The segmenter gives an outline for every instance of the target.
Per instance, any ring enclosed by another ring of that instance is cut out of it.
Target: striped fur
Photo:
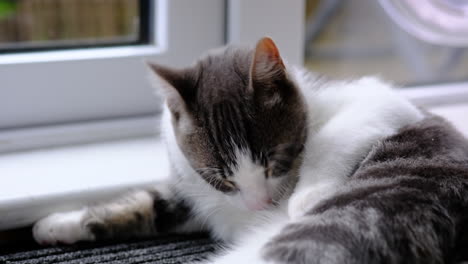
[[[322,202],[308,212],[300,222],[286,226],[265,248],[265,258],[278,263],[453,263],[466,259],[466,238],[468,210],[468,143],[458,132],[442,119],[435,117],[429,117],[417,123],[403,128],[398,133],[379,142],[360,165],[356,171],[332,197]]]

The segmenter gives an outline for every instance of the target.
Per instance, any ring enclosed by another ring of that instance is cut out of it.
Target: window
[[[66,1],[56,0],[47,1],[35,0],[22,1],[0,0],[0,52],[13,52],[52,49],[75,48],[132,44],[147,44],[149,39],[148,21],[149,15],[149,1],[123,0],[70,0]]]
[[[468,5],[466,1],[446,0],[414,1],[390,0],[350,0],[346,1],[334,0],[323,0],[319,1],[307,0],[305,46],[305,65],[310,69],[338,78],[347,78],[365,75],[377,75],[402,85],[409,86],[468,81]]]
[[[79,17],[92,16],[89,11],[93,8],[94,17],[101,19],[111,14],[105,10],[113,8],[115,3],[120,3],[134,20],[123,26],[122,34],[70,34],[64,39],[59,38],[55,29],[44,33],[47,38],[36,39],[0,41],[3,46],[0,56],[0,79],[2,83],[0,87],[0,152],[50,145],[154,134],[155,130],[154,117],[159,110],[160,102],[155,99],[152,89],[146,78],[147,70],[143,60],[149,60],[175,66],[187,65],[205,51],[224,44],[224,1],[214,0],[187,1],[183,0],[130,1],[112,0],[82,0],[78,1],[46,0],[30,0],[26,1],[1,1],[0,6],[0,21],[26,16],[18,9],[35,4],[50,5],[58,10],[70,10],[67,5],[89,5],[86,10],[75,6],[72,10],[78,14],[76,23],[90,23]],[[38,20],[33,23],[50,23],[51,29],[66,25],[60,22],[48,21],[46,16],[44,21]],[[88,27],[98,25],[91,23]]]

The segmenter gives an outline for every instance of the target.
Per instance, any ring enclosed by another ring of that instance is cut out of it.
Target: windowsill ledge
[[[147,185],[164,179],[168,175],[169,167],[167,157],[162,143],[157,137],[113,142],[83,145],[52,149],[8,154],[0,156],[0,173],[2,180],[0,194],[0,230],[24,226],[28,225],[52,212],[75,209],[84,205],[113,197],[132,188],[143,187]]]

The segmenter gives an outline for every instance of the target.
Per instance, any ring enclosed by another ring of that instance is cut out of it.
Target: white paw
[[[311,209],[315,203],[313,203],[314,195],[315,194],[308,190],[304,190],[297,193],[294,193],[289,200],[288,207],[288,214],[291,219],[295,220],[303,216],[307,213],[307,211]]]
[[[64,213],[56,213],[48,216],[35,223],[33,230],[33,235],[36,242],[42,245],[56,245],[57,243],[72,244],[78,241],[85,241],[94,240],[94,236],[85,227],[83,221],[86,214],[86,209],[82,209],[82,210]]]
[[[317,184],[306,188],[302,190],[295,191],[289,200],[288,205],[288,214],[290,218],[294,220],[299,218],[303,216],[313,208],[320,202],[331,196],[335,193],[336,189],[336,184],[332,182],[327,182],[323,183]]]

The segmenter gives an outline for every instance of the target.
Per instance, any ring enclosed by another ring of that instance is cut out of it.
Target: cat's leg
[[[309,185],[302,182],[305,186],[300,186],[296,189],[291,197],[290,197],[288,205],[288,213],[291,219],[297,219],[305,215],[307,211],[316,206],[320,202],[332,196],[342,183],[339,179],[330,179],[324,180]]]
[[[443,207],[443,201],[435,193],[428,193],[427,187],[436,189],[432,183],[412,179],[407,181],[400,187],[390,181],[377,181],[373,183],[371,179],[367,183],[351,182],[354,186],[345,191],[341,191],[332,198],[325,201],[307,213],[295,222],[288,225],[264,247],[264,256],[272,263],[301,263],[316,264],[331,263],[335,264],[342,263],[352,264],[371,263],[412,263],[416,264],[439,263],[455,263],[457,246],[456,241],[460,234],[455,223],[459,220],[449,213],[447,208]]]
[[[85,207],[79,210],[61,213],[57,213],[47,216],[36,223],[33,228],[33,236],[38,243],[45,245],[53,245],[59,243],[71,244],[80,241],[90,241],[114,238],[119,238],[138,237],[170,232],[182,232],[186,229],[197,229],[197,224],[192,221],[188,221],[190,217],[190,209],[186,202],[178,197],[173,193],[168,185],[162,184],[155,187],[155,190],[147,191],[142,190],[129,193],[115,200],[105,203],[93,206]]]

